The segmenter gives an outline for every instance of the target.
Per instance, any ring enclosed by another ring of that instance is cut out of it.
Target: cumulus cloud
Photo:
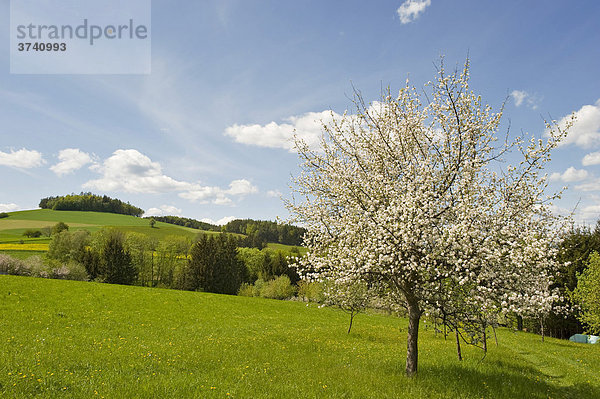
[[[0,165],[26,169],[31,168],[38,167],[44,164],[45,162],[40,152],[33,150],[28,150],[24,148],[16,151],[12,150],[8,153],[0,151]]]
[[[162,205],[158,208],[154,207],[149,209],[144,213],[144,216],[164,216],[171,215],[178,216],[182,214],[182,209],[176,207],[171,205]]]
[[[516,107],[520,107],[522,105],[526,105],[533,109],[537,109],[540,99],[537,95],[534,95],[522,90],[513,90],[510,94],[514,101]]]
[[[20,207],[16,204],[13,203],[5,204],[0,203],[0,212],[10,212],[18,210]]]
[[[600,179],[596,178],[595,178],[578,185],[574,187],[577,190],[588,192],[591,191],[600,191]]]
[[[580,218],[586,220],[592,220],[596,221],[600,215],[600,205],[591,205],[583,208],[580,212]]]
[[[72,148],[68,148],[60,151],[58,157],[60,162],[50,167],[53,172],[59,176],[62,176],[73,172],[92,162],[92,159],[89,154],[81,151],[81,150]]]
[[[411,22],[415,20],[424,12],[427,7],[431,5],[431,0],[407,0],[397,9],[397,13],[400,18],[401,24],[406,24]]]
[[[234,203],[231,197],[241,197],[258,192],[258,188],[246,179],[232,180],[227,189],[216,186],[205,186],[200,184],[177,180],[164,174],[161,165],[138,151],[133,149],[125,150],[121,149],[116,151],[101,164],[92,165],[91,169],[101,174],[101,178],[88,181],[82,186],[85,188],[106,191],[117,191],[139,193],[157,193],[178,192],[180,197],[194,202],[207,203],[211,202],[218,205],[226,205]],[[161,211],[161,208],[153,208],[153,212]]]
[[[237,195],[244,195],[256,193],[258,192],[258,188],[250,183],[248,180],[242,179],[238,179],[240,180],[235,180],[230,183],[229,189],[225,191],[226,194]]]
[[[529,94],[525,91],[514,90],[511,92],[511,96],[512,96],[516,106],[518,107],[522,105],[525,99],[528,95]]]
[[[119,191],[137,193],[161,193],[187,189],[190,185],[188,183],[176,180],[163,174],[162,169],[159,163],[151,161],[151,159],[136,150],[131,149],[125,150],[120,149],[114,152],[112,156],[107,159],[100,165],[93,166],[92,169],[100,172],[102,176],[100,179],[90,180],[83,185],[84,188],[95,189],[103,191]]]
[[[228,196],[243,196],[259,192],[258,188],[245,179],[231,181],[228,189],[224,189],[214,186],[203,186],[198,184],[194,185],[185,192],[180,193],[179,196],[194,202],[206,203],[211,202],[218,205],[227,205],[232,204],[233,201]]]
[[[600,146],[600,99],[592,105],[585,105],[575,112],[576,121],[571,128],[567,136],[561,143],[561,145],[565,145],[574,144],[583,148],[590,148]],[[558,123],[560,127],[564,128],[572,116],[568,115],[559,120]]]
[[[215,225],[224,225],[233,220],[237,219],[236,217],[232,216],[227,216],[215,221],[209,218],[205,218],[201,219],[202,222],[209,223]]]
[[[549,179],[555,181],[570,182],[574,182],[583,180],[587,178],[589,174],[586,170],[582,169],[577,169],[573,167],[569,167],[566,171],[561,174],[557,172],[552,174]]]
[[[593,153],[586,154],[582,160],[582,164],[585,166],[595,165],[600,164],[600,152],[591,152]]]
[[[284,119],[285,123],[277,123],[273,121],[265,125],[254,124],[242,125],[235,124],[225,129],[225,135],[233,137],[236,142],[246,144],[272,148],[281,148],[286,149],[292,152],[294,145],[293,139],[294,133],[311,147],[317,147],[321,136],[322,128],[323,123],[328,124],[334,119],[341,118],[341,116],[330,111],[324,111],[320,112],[309,112],[299,116],[294,116]]]
[[[271,197],[278,198],[282,196],[282,192],[278,190],[270,190],[265,194],[269,197]]]

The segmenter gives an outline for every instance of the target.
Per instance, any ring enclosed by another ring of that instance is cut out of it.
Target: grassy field
[[[170,235],[177,235],[192,238],[201,231],[193,229],[160,222],[156,222],[155,228],[150,228],[148,220],[132,216],[95,212],[61,211],[56,211],[44,209],[24,211],[11,212],[9,217],[0,219],[0,252],[14,254],[21,257],[28,251],[47,251],[47,246],[50,241],[50,237],[30,238],[24,237],[23,233],[28,229],[40,229],[44,227],[51,226],[61,221],[67,223],[72,231],[84,229],[93,232],[105,227],[114,227],[124,231],[139,232],[160,239]],[[218,234],[214,232],[203,232],[209,234]],[[32,244],[39,245],[34,250]],[[41,245],[45,245],[42,249]]]
[[[297,248],[299,251],[301,255],[307,254],[306,253],[308,249],[305,247],[297,246],[295,247],[291,245],[282,244],[278,243],[269,243],[268,242],[267,247],[274,250],[290,251],[294,248]]]
[[[0,252],[20,258],[25,258],[29,256],[42,254],[48,251],[49,237],[29,238],[22,235],[27,229],[41,229],[55,224],[62,221],[69,225],[70,231],[85,230],[93,232],[105,227],[113,227],[123,231],[142,233],[160,240],[168,236],[181,236],[193,238],[200,232],[211,235],[220,234],[220,232],[204,231],[156,221],[155,227],[151,228],[148,220],[131,216],[97,212],[63,211],[57,211],[45,209],[11,212],[9,217],[0,219]],[[279,250],[290,251],[293,247],[288,245],[271,243],[267,247]],[[306,253],[306,248],[299,248],[301,254]]]
[[[423,325],[420,336],[419,376],[413,380],[403,377],[405,350],[406,321],[395,317],[371,314],[357,316],[351,335],[346,334],[348,318],[344,312],[295,302],[113,285],[7,276],[0,276],[0,397],[14,398],[49,397],[87,397],[124,398],[128,397],[229,398],[600,398],[600,345],[585,345],[550,339],[542,343],[539,336],[500,329],[499,334],[500,347],[493,345],[484,361],[479,350],[464,347],[465,361],[456,361],[452,340],[445,341]]]

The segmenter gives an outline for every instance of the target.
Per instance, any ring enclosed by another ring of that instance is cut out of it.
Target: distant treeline
[[[150,217],[144,217],[147,219],[153,218],[157,221],[191,228],[209,231],[214,231],[219,232],[222,230],[219,226],[189,218],[182,217],[176,216],[154,216]]]
[[[73,194],[62,196],[48,197],[40,200],[39,207],[43,209],[81,211],[94,211],[136,216],[140,216],[144,213],[143,209],[134,206],[118,199],[114,199],[107,196],[101,196],[90,193],[83,193],[77,194]]]
[[[267,243],[277,243],[298,246],[302,245],[302,238],[306,230],[305,229],[287,224],[280,224],[270,221],[264,221],[248,219],[237,219],[232,221],[221,227],[208,223],[189,218],[174,216],[154,216],[153,218],[157,221],[208,231],[218,231],[246,235],[247,237],[239,241],[238,246],[245,247],[264,248]]]
[[[248,236],[248,247],[255,247],[259,248],[264,247],[264,243],[277,243],[298,246],[302,245],[303,241],[303,236],[306,231],[305,229],[287,224],[280,224],[270,221],[264,221],[248,219],[238,219],[230,222],[223,226],[222,231],[232,233],[244,234]]]

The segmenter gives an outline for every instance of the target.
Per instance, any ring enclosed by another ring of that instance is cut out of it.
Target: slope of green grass
[[[275,250],[280,250],[289,252],[293,250],[294,248],[298,249],[301,255],[304,255],[309,250],[305,247],[288,245],[284,244],[276,243],[269,243],[268,242],[267,247],[272,249]]]
[[[344,312],[300,303],[200,293],[7,276],[0,276],[0,397],[20,398],[43,397],[90,397],[123,398],[133,397],[224,398],[491,398],[600,398],[600,346],[578,344],[550,339],[543,343],[537,335],[499,330],[500,347],[492,345],[484,361],[479,350],[464,347],[464,362],[456,361],[453,342],[422,327],[420,338],[419,376],[411,380],[403,377],[406,327],[406,320],[380,315],[358,315],[351,334],[346,334],[348,318]]]
[[[50,239],[46,237],[32,239],[22,236],[26,229],[40,229],[47,226],[52,226],[61,221],[67,223],[72,231],[77,230],[86,230],[93,232],[105,227],[114,227],[124,231],[132,231],[142,233],[160,239],[170,235],[177,235],[192,238],[201,231],[199,230],[160,222],[156,223],[154,228],[150,227],[148,220],[132,216],[97,212],[59,211],[45,209],[11,212],[9,217],[0,219],[0,243],[17,243],[21,241],[28,243],[49,243]],[[208,234],[219,234],[214,232],[204,232]]]
[[[11,219],[37,221],[53,222],[44,225],[51,225],[61,221],[67,223],[80,223],[94,225],[109,225],[113,226],[128,225],[141,225],[148,226],[148,220],[132,216],[115,214],[111,213],[95,212],[67,211],[60,211],[45,209],[39,209],[35,210],[19,211],[9,213],[9,217],[1,220],[11,221]]]

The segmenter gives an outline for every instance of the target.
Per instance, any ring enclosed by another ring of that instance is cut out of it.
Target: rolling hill
[[[193,238],[199,233],[211,235],[220,234],[219,232],[196,229],[157,221],[154,227],[150,227],[148,219],[132,216],[109,213],[86,211],[61,211],[44,209],[10,212],[8,217],[0,219],[0,253],[4,253],[21,258],[46,252],[50,241],[50,237],[29,238],[22,235],[27,229],[41,229],[45,227],[51,227],[60,221],[66,223],[71,231],[86,230],[93,232],[105,227],[113,227],[126,232],[139,232],[159,239],[169,236],[180,236]],[[274,243],[269,243],[268,247],[278,250],[290,250],[292,246]],[[301,253],[305,252],[305,248],[300,248]],[[240,236],[240,234],[232,233],[226,233]]]
[[[219,234],[215,232],[204,231],[160,222],[156,222],[155,226],[151,228],[148,220],[133,216],[96,212],[70,211],[60,211],[44,209],[11,212],[8,217],[0,219],[0,252],[7,253],[14,256],[23,257],[36,252],[46,252],[50,237],[28,238],[22,235],[28,229],[41,229],[45,227],[50,227],[59,222],[63,222],[69,225],[70,230],[86,230],[93,232],[105,227],[114,227],[123,231],[139,232],[159,239],[171,235],[183,236],[192,238],[200,232],[208,234]]]

